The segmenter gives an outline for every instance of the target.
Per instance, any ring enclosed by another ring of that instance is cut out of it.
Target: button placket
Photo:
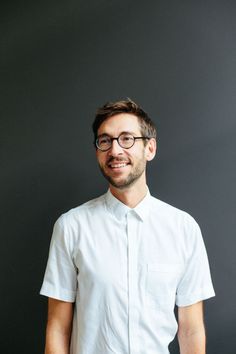
[[[128,323],[129,337],[129,354],[139,354],[138,331],[138,306],[137,302],[138,282],[137,264],[138,264],[137,254],[138,246],[138,221],[133,211],[130,211],[127,215],[127,227],[128,249],[128,299],[129,319]]]

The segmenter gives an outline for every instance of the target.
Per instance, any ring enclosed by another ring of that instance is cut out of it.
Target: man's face
[[[145,177],[146,161],[147,161],[146,154],[146,148],[142,139],[137,139],[132,147],[128,149],[124,149],[118,144],[117,140],[113,140],[111,148],[107,151],[104,152],[97,149],[96,154],[100,168],[104,176],[109,182],[113,186],[119,189],[124,189],[133,184],[142,177]],[[102,123],[98,130],[98,136],[104,134],[105,134],[111,137],[117,137],[124,132],[132,134],[135,137],[140,137],[141,133],[138,118],[132,114],[122,113],[109,118]]]

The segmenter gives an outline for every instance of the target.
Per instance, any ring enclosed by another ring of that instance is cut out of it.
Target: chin
[[[128,180],[116,181],[110,178],[107,178],[107,179],[112,186],[120,190],[123,190],[129,187],[135,183],[136,181],[136,179]]]

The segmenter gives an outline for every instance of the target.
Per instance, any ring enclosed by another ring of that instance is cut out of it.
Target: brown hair
[[[92,127],[94,135],[94,143],[96,142],[98,129],[105,120],[115,115],[122,113],[127,113],[135,115],[139,119],[140,128],[142,136],[150,138],[156,138],[157,133],[156,128],[153,122],[149,117],[145,111],[133,101],[128,98],[127,100],[123,100],[115,102],[108,102],[103,106],[97,109],[96,115]]]

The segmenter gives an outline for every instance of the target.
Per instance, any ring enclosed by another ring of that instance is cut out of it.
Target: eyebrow
[[[117,136],[120,136],[122,134],[129,134],[135,136],[138,134],[132,131],[123,131]],[[111,135],[107,133],[103,133],[99,135],[98,134],[98,139],[100,137],[107,136],[111,137]]]

